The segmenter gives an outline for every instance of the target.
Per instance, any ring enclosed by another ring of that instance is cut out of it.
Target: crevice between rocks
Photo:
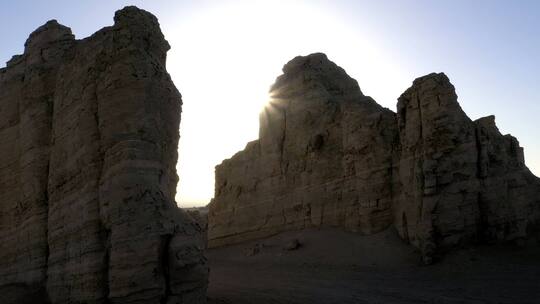
[[[105,284],[104,285],[104,291],[105,299],[104,303],[107,304],[111,303],[109,298],[110,286],[110,262],[111,240],[111,231],[107,229],[106,231],[105,229],[105,251],[103,263],[104,267],[103,266],[104,270],[102,275],[102,279]]]
[[[160,261],[161,273],[163,277],[164,281],[164,293],[160,301],[161,304],[166,304],[169,296],[171,295],[170,276],[170,270],[169,259],[168,255],[171,241],[173,236],[172,234],[167,234],[165,235],[161,235],[160,249],[159,256]]]
[[[107,304],[111,303],[110,297],[110,285],[111,251],[112,247],[111,240],[111,227],[104,222],[101,203],[100,190],[100,184],[104,170],[105,160],[105,151],[102,151],[102,139],[99,116],[99,101],[97,91],[97,80],[101,70],[98,70],[98,73],[94,72],[90,80],[95,84],[92,99],[94,113],[93,114],[95,122],[95,130],[97,138],[96,139],[100,144],[97,152],[102,163],[98,166],[99,170],[96,190],[97,194],[98,214],[99,214],[101,230],[104,235],[101,240],[104,249],[102,281],[103,285],[104,303]],[[96,57],[99,59],[102,54]],[[95,65],[99,68],[99,63]]]
[[[53,131],[54,99],[54,94],[47,97],[47,114],[50,119],[49,123],[49,127],[48,154],[48,158],[46,168],[45,167],[47,179],[45,182],[44,203],[46,206],[45,221],[44,230],[46,243],[45,250],[45,261],[44,278],[43,287],[45,296],[44,303],[50,303],[47,287],[48,277],[48,269],[50,252],[49,235],[49,226],[48,228],[49,220],[49,182],[50,178],[49,178],[51,162],[51,152],[53,144]]]
[[[283,127],[283,131],[280,144],[280,162],[282,175],[286,173],[286,167],[284,170],[283,165],[283,158],[284,152],[285,146],[284,148],[286,138],[287,128],[287,116],[286,109],[282,109],[283,115],[283,123],[284,121]]]
[[[482,192],[485,186],[485,182],[484,169],[482,163],[482,155],[483,149],[481,139],[481,128],[478,123],[474,123],[475,129],[475,146],[477,154],[477,159],[476,168],[477,172],[476,176],[478,180],[480,187],[477,196],[477,206],[479,213],[479,217],[477,220],[478,233],[477,238],[482,242],[487,240],[488,226],[488,211],[489,213],[488,207],[482,196]]]

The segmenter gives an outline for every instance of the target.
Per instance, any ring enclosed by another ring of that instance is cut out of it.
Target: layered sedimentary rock
[[[391,168],[393,145],[397,131],[394,113],[378,105],[369,97],[363,95],[355,80],[347,76],[344,71],[321,54],[297,58],[283,67],[284,74],[278,78],[272,89],[272,100],[260,116],[260,139],[248,144],[245,150],[226,160],[216,168],[216,194],[209,212],[209,245],[214,246],[268,235],[281,231],[323,225],[342,226],[350,230],[371,233],[387,228],[392,222],[390,186],[393,180]]]
[[[261,115],[259,139],[248,144],[246,148],[216,167],[216,181],[215,198],[210,205],[208,229],[209,246],[218,246],[271,235],[282,231],[307,227],[335,226],[365,234],[372,234],[394,225],[402,238],[421,249],[428,261],[436,249],[477,240],[508,240],[526,237],[537,230],[540,213],[540,181],[524,166],[523,151],[514,137],[500,135],[491,116],[472,122],[460,108],[454,88],[444,74],[431,74],[418,79],[399,99],[397,114],[380,106],[371,98],[363,95],[356,81],[321,53],[298,57],[287,63],[270,92],[272,99]]]
[[[502,135],[496,127],[494,115],[471,121],[458,105],[455,89],[444,74],[431,74],[414,80],[412,87],[405,91],[397,101],[397,120],[400,142],[398,171],[401,188],[395,196],[394,207],[396,226],[401,236],[421,249],[428,258],[437,247],[449,248],[458,244],[479,241],[514,240],[523,239],[537,232],[540,219],[540,180],[527,169],[524,163],[524,155],[517,139],[509,135]]]
[[[0,212],[0,291],[11,296],[6,301],[21,302],[34,293],[40,301],[56,303],[205,303],[207,272],[199,226],[177,207],[174,199],[177,180],[176,167],[181,105],[181,98],[165,69],[166,53],[169,47],[154,16],[132,6],[116,12],[113,26],[105,28],[86,39],[76,41],[70,29],[53,20],[38,28],[26,41],[24,54],[13,58],[0,72]]]

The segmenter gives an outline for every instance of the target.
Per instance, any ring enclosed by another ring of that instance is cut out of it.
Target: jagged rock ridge
[[[26,43],[24,55],[14,56],[0,72],[0,157],[1,161],[0,174],[0,293],[9,297],[3,301],[22,302],[36,296],[35,302],[71,303],[202,303],[206,301],[207,270],[200,229],[174,202],[177,180],[176,169],[181,103],[181,98],[165,69],[166,53],[169,47],[154,16],[135,7],[126,7],[115,14],[113,26],[104,28],[88,38],[76,41],[70,29],[52,20],[32,33]]]
[[[500,134],[495,125],[493,116],[471,121],[460,108],[454,88],[444,74],[432,74],[419,78],[399,99],[396,113],[380,106],[371,98],[363,95],[356,81],[321,53],[297,58],[286,64],[271,90],[272,100],[261,115],[259,139],[249,143],[245,149],[216,167],[216,182],[215,197],[210,205],[208,229],[209,246],[218,246],[271,235],[282,231],[307,227],[338,226],[348,230],[370,235],[394,225],[403,239],[421,249],[428,263],[437,248],[446,248],[473,241],[510,240],[524,238],[537,231],[540,217],[540,180],[525,167],[522,148],[514,137]]]

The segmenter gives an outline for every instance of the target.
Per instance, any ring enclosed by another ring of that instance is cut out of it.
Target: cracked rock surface
[[[177,207],[174,199],[178,180],[176,168],[182,98],[165,69],[166,53],[170,47],[161,32],[157,19],[149,13],[134,7],[126,7],[115,14],[113,26],[104,28],[88,38],[76,41],[70,29],[52,20],[33,32],[26,42],[24,54],[12,58],[0,72],[0,241],[0,295],[8,294],[7,303],[22,303],[35,296],[31,303],[47,302],[56,303],[206,303],[207,270],[200,227]]]
[[[472,122],[462,110],[453,86],[444,74],[432,74],[416,79],[398,100],[397,113],[382,107],[362,93],[356,81],[323,54],[318,53],[295,58],[285,65],[271,90],[271,102],[261,114],[259,139],[247,144],[246,148],[216,167],[215,197],[209,206],[208,225],[209,247],[216,247],[269,236],[283,231],[326,226],[339,227],[364,234],[373,234],[394,226],[403,239],[421,250],[426,263],[430,263],[435,252],[471,242],[521,240],[537,233],[540,220],[540,180],[529,171],[524,163],[523,151],[515,137],[499,133],[492,115]]]

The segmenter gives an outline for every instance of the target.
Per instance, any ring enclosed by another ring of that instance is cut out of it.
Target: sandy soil
[[[228,303],[232,304],[259,303],[435,303],[540,303],[540,247],[536,244],[531,244],[524,248],[509,245],[501,246],[484,246],[454,251],[432,266],[422,266],[418,255],[412,248],[401,241],[392,229],[372,236],[363,236],[334,229],[322,230],[308,230],[284,233],[261,241],[208,250],[207,254],[211,269],[209,291],[210,303]],[[303,246],[295,250],[283,250],[293,239],[298,239]]]

